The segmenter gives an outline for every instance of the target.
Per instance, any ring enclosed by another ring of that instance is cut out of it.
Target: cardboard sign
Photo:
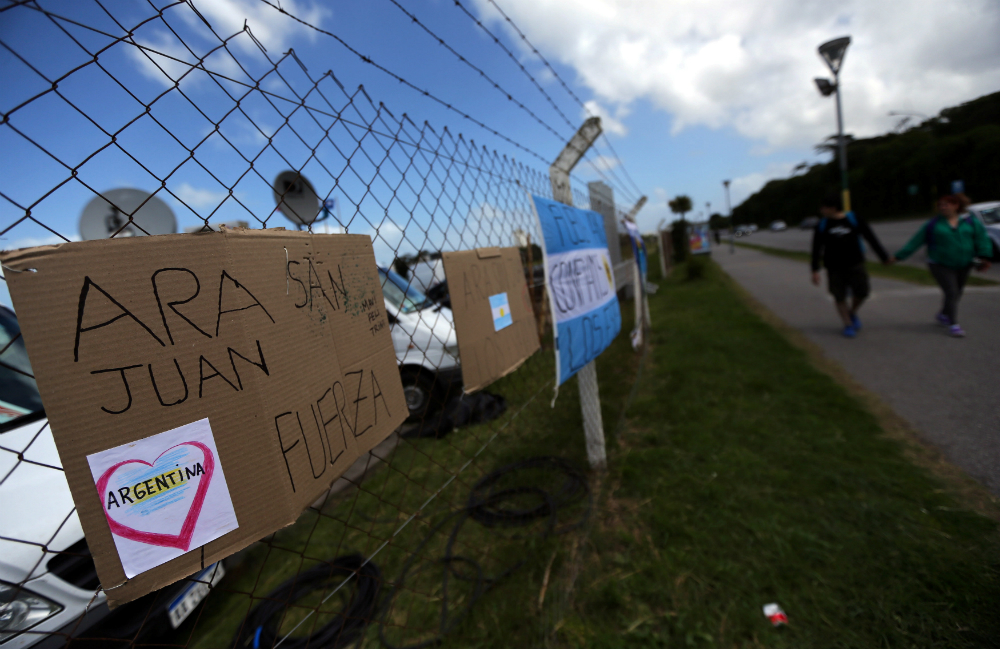
[[[477,250],[443,253],[442,258],[444,262],[459,348],[465,392],[471,393],[514,371],[532,354],[540,348],[530,297],[518,248],[482,248]]]
[[[130,578],[182,555],[190,549],[198,548],[239,527],[209,421],[203,419],[184,426],[87,456],[98,494],[104,499],[104,512],[126,575]]]
[[[356,235],[317,235],[279,230],[229,230],[219,233],[170,235],[80,242],[9,252],[0,256],[54,438],[98,573],[112,605],[129,601],[193,573],[291,523],[361,455],[382,441],[408,416],[370,238]],[[158,492],[170,467],[160,469],[172,446],[187,468],[202,461],[202,471],[190,476],[195,493],[206,484],[202,510],[188,539],[185,527],[194,505],[152,509],[141,524],[108,508],[107,488],[114,480],[120,509],[125,486],[134,501],[136,484],[124,473],[151,473],[140,488],[154,503],[179,487],[149,496],[146,481]],[[178,550],[162,563],[133,557],[118,541],[142,543],[142,534],[118,533],[125,528],[158,534],[164,544],[144,552],[162,558],[165,546]],[[215,491],[225,486],[235,517],[217,527],[200,529]],[[94,474],[113,457],[127,463],[108,476]],[[196,436],[202,420],[215,446]],[[214,470],[208,471],[206,448],[214,457]]]
[[[621,329],[621,319],[602,215],[594,211],[575,208],[555,201],[532,195],[532,202],[542,230],[545,276],[555,325],[557,386],[562,384],[606,349]]]

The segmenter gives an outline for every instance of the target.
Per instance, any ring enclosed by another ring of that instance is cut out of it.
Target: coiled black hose
[[[466,506],[449,514],[433,526],[407,559],[398,577],[392,584],[383,600],[378,624],[380,642],[388,649],[424,649],[438,644],[471,610],[476,603],[490,588],[526,563],[528,555],[495,575],[486,575],[481,565],[472,559],[454,554],[453,549],[463,525],[469,518],[489,528],[525,528],[536,521],[545,520],[541,531],[535,533],[544,539],[553,534],[561,534],[581,527],[589,517],[592,507],[591,491],[585,475],[568,462],[559,457],[541,456],[509,464],[488,474],[474,484]],[[410,576],[422,568],[438,566],[442,575],[439,622],[435,636],[411,644],[395,645],[387,639],[386,629],[394,600]],[[501,487],[504,478],[520,472],[530,470],[561,474],[562,479],[556,488],[548,490],[536,485]],[[443,558],[418,563],[424,549],[431,540],[450,523],[451,527]],[[448,590],[450,577],[473,584],[471,594],[461,607],[451,611]],[[559,511],[585,499],[585,508],[577,520],[560,525],[558,518]],[[520,505],[526,498],[537,498],[539,504],[529,507]]]
[[[335,649],[346,647],[359,638],[368,624],[376,617],[382,578],[377,565],[356,554],[336,558],[330,562],[317,565],[292,577],[266,596],[249,614],[234,643],[238,649],[271,649],[281,638],[278,633],[286,611],[297,601],[314,592],[330,592],[350,576],[355,578],[344,588],[352,588],[349,604],[331,620],[310,635],[304,636],[289,635],[281,644],[281,648],[296,649],[314,648]]]

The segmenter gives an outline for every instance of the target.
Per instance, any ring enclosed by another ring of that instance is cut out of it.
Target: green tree
[[[692,210],[692,200],[686,195],[679,195],[667,203],[673,213],[681,215],[682,222],[686,213]]]
[[[712,229],[727,229],[729,226],[729,218],[719,213],[713,213],[709,218],[709,227]]]

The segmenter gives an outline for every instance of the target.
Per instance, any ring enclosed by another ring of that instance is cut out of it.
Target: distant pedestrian
[[[936,317],[939,324],[949,327],[949,334],[954,337],[965,337],[965,332],[957,321],[957,308],[970,272],[973,267],[982,272],[990,267],[988,259],[991,255],[992,245],[982,223],[966,211],[970,201],[963,193],[942,196],[938,203],[939,214],[928,221],[919,229],[904,247],[895,253],[894,260],[904,260],[926,244],[929,270],[943,291],[943,305]]]
[[[714,229],[713,232],[716,245],[721,245],[721,242],[720,233],[719,229]]]
[[[812,248],[812,283],[820,285],[820,261],[827,271],[828,289],[835,299],[836,309],[843,322],[842,336],[854,338],[861,326],[857,311],[870,293],[870,284],[865,262],[863,238],[867,240],[883,263],[892,263],[890,258],[866,222],[860,219],[852,212],[844,212],[839,196],[833,195],[821,201],[819,210],[822,217],[815,227]],[[848,292],[851,296],[851,303],[847,303]]]

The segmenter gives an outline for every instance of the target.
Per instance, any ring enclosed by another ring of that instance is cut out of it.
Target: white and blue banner
[[[555,328],[557,386],[562,384],[604,351],[621,329],[621,317],[615,289],[615,284],[605,232],[603,216],[594,211],[575,208],[558,202],[532,195],[532,202],[541,227],[545,275]]]

